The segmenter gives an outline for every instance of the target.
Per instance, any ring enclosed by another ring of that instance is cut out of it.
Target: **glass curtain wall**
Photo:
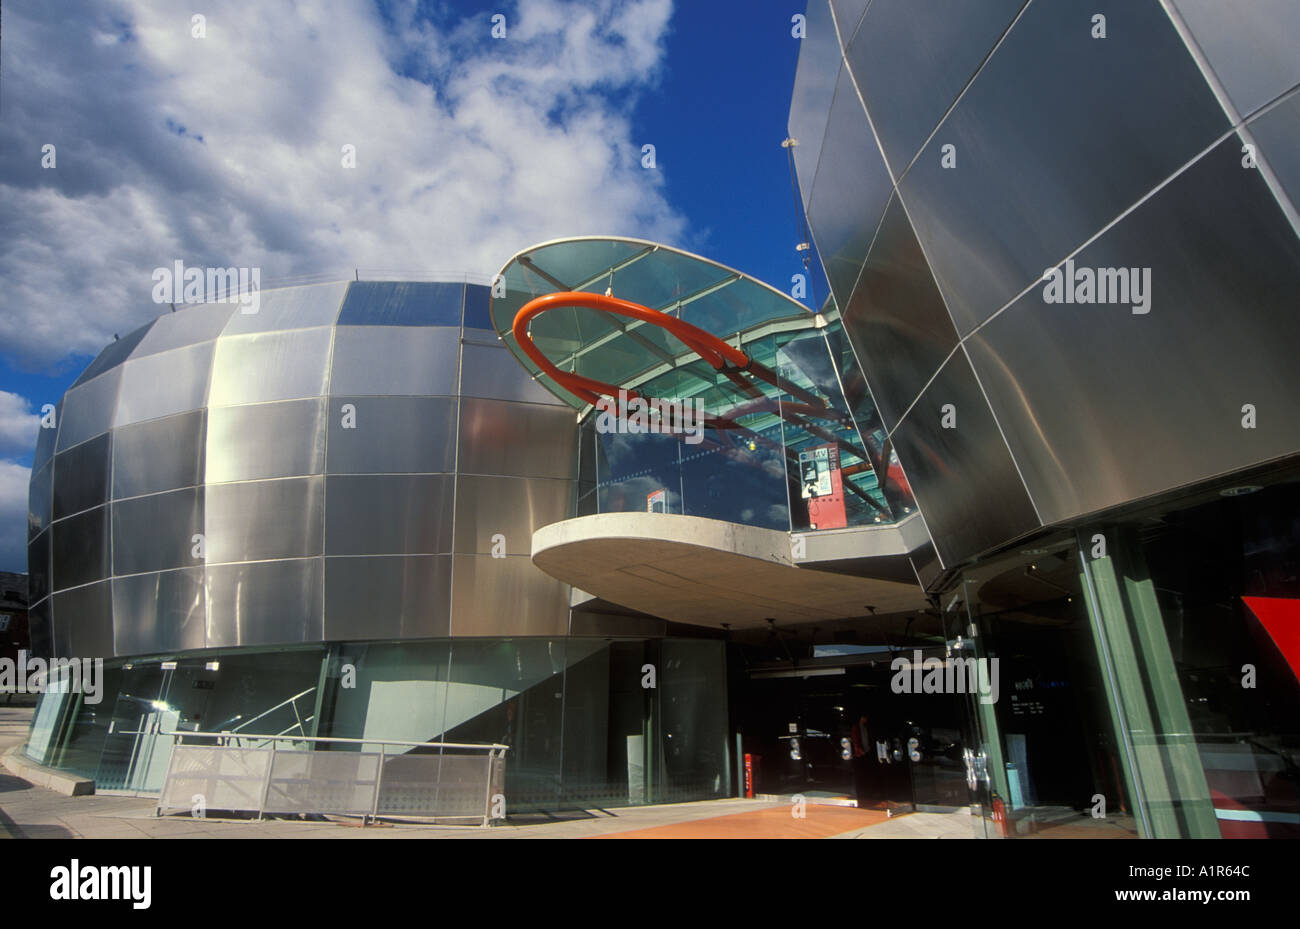
[[[1203,497],[1197,504],[1079,533],[1086,574],[1091,578],[1098,620],[1119,695],[1119,716],[1130,743],[1135,778],[1140,784],[1152,836],[1300,837],[1300,654],[1295,631],[1300,622],[1300,487],[1293,477],[1271,486],[1245,485]]]

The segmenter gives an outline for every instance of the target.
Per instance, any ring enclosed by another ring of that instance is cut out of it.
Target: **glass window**
[[[460,327],[462,320],[463,284],[435,282],[366,282],[350,283],[338,320],[340,326],[358,325],[411,326],[445,326]]]
[[[464,327],[468,329],[477,329],[493,331],[493,327],[490,312],[491,288],[479,285],[466,285],[465,294]]]
[[[1300,768],[1300,660],[1294,631],[1300,624],[1300,484],[1293,475],[1280,484],[1161,515],[1141,525],[1141,545],[1155,601],[1205,777],[1219,833],[1226,838],[1300,837],[1300,791],[1295,774]]]

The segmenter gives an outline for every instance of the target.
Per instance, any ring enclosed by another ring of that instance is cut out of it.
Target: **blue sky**
[[[261,267],[264,281],[322,273],[350,274],[350,268],[491,275],[518,249],[553,237],[617,233],[665,241],[745,271],[786,291],[801,265],[784,136],[799,47],[790,27],[804,0],[514,0],[500,3],[247,0],[214,6],[196,36],[192,5],[166,0],[116,0],[92,5],[31,1],[4,4],[0,116],[0,461],[0,570],[25,570],[26,487],[40,406],[57,399],[103,344],[158,315],[150,296],[153,269],[173,264]],[[341,169],[341,144],[355,145],[357,168]],[[644,144],[655,145],[656,169],[641,167]],[[505,15],[506,38],[491,37],[495,13]],[[55,167],[41,166],[46,144],[55,145]]]

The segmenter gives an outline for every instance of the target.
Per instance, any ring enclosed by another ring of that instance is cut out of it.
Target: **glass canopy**
[[[539,370],[516,343],[511,328],[517,311],[536,297],[566,291],[608,293],[694,324],[742,350],[752,363],[745,371],[718,371],[664,329],[591,309],[559,308],[533,318],[529,329],[533,342],[558,368],[654,397],[700,400],[712,421],[705,438],[695,444],[664,434],[599,433],[589,411],[583,426],[583,472],[576,512],[647,511],[696,515],[770,528],[800,530],[892,522],[913,512],[915,505],[831,303],[818,315],[773,288],[712,262],[650,242],[627,239],[574,239],[537,246],[512,259],[502,273],[506,293],[492,299],[492,318],[499,335],[537,380],[578,410],[590,408]]]
[[[721,338],[731,339],[762,324],[780,320],[806,320],[810,326],[814,315],[799,302],[767,285],[721,265],[670,247],[642,240],[617,238],[576,238],[545,243],[520,253],[509,261],[500,274],[490,311],[497,332],[522,365],[536,376],[539,370],[517,345],[510,330],[516,314],[526,303],[545,294],[574,291],[610,294],[691,323]],[[629,386],[653,372],[703,366],[712,385],[714,372],[671,334],[655,326],[584,308],[560,308],[533,319],[530,329],[533,342],[559,368],[611,384]],[[559,397],[579,409],[587,405],[543,375],[537,380]]]

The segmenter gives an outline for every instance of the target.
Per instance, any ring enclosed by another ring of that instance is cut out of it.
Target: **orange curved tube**
[[[717,370],[722,370],[729,364],[739,368],[748,367],[750,360],[744,353],[705,330],[672,316],[652,310],[642,305],[601,294],[585,292],[558,292],[539,297],[522,306],[513,320],[512,331],[516,342],[537,366],[556,383],[586,402],[595,405],[601,396],[617,396],[619,387],[571,372],[565,372],[557,368],[532,341],[527,328],[533,318],[547,311],[563,307],[581,307],[637,319],[668,331]],[[638,396],[634,391],[627,391],[629,398]]]

